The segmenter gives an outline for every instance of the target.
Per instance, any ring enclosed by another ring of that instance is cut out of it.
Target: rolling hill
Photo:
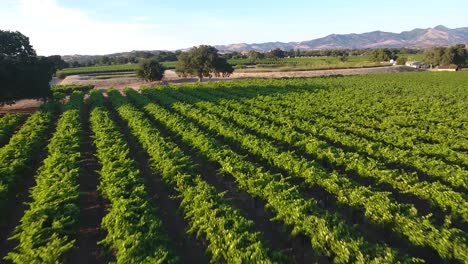
[[[271,42],[250,44],[242,43],[226,45],[219,45],[215,46],[218,50],[223,52],[232,51],[246,51],[253,50],[265,52],[277,48],[284,50],[296,49],[307,50],[334,49],[376,48],[384,47],[391,48],[399,48],[403,47],[412,48],[425,48],[433,46],[447,46],[459,43],[468,44],[468,27],[452,29],[440,25],[433,28],[419,29],[414,29],[410,31],[405,31],[400,33],[396,33],[377,31],[359,34],[332,34],[325,37],[306,41],[296,42]]]

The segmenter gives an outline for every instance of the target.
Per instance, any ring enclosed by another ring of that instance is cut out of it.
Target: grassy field
[[[305,78],[274,80],[243,80],[162,86],[140,90],[105,91],[92,90],[85,101],[79,86],[64,86],[55,88],[74,91],[65,104],[51,101],[30,116],[8,115],[0,117],[0,211],[0,255],[15,263],[85,263],[89,260],[99,263],[117,262],[198,263],[407,263],[419,261],[430,263],[466,263],[468,259],[468,118],[468,72],[422,72],[340,77]]]

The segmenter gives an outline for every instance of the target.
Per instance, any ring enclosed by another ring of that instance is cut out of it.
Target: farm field
[[[253,64],[249,59],[232,59],[228,60],[228,63],[234,66],[238,65],[236,72],[257,72],[280,71],[285,71],[300,70],[304,71],[309,70],[334,69],[360,68],[386,66],[391,64],[385,64],[370,62],[367,56],[350,56],[346,62],[341,62],[338,57],[324,56],[320,57],[305,57],[293,58],[271,59],[260,59],[256,61],[256,69],[247,68],[246,70],[243,66]],[[133,72],[137,70],[139,64],[117,64],[115,65],[95,66],[87,67],[67,68],[57,71],[57,76],[62,78],[69,75],[101,73],[118,73]],[[162,65],[168,69],[175,69],[176,62],[167,61],[169,62],[162,62]]]
[[[231,59],[227,61],[232,65],[236,65],[236,72],[258,72],[281,71],[303,71],[314,70],[337,69],[364,68],[387,66],[392,65],[388,63],[381,63],[371,62],[367,56],[351,56],[347,58],[347,61],[340,61],[340,57],[328,56],[322,56],[318,57],[305,57],[273,59],[263,58],[255,61],[256,68],[245,68],[246,65],[253,64],[249,59]]]
[[[56,74],[57,76],[62,78],[69,75],[83,74],[102,73],[116,73],[135,72],[138,68],[138,64],[118,64],[114,65],[95,66],[87,67],[67,68],[60,70],[58,70]],[[174,69],[176,64],[175,60],[174,62],[162,62],[161,64],[168,69]]]
[[[70,93],[65,102],[48,102],[32,114],[7,114],[0,117],[0,255],[6,263],[109,263],[357,263],[468,263],[468,72],[418,72],[336,77],[283,79],[260,79],[159,86],[151,88],[100,91],[78,86],[57,87],[54,91]]]

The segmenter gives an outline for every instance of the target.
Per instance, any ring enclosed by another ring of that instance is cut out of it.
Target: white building
[[[418,61],[409,61],[405,63],[405,65],[411,67],[419,69],[423,69],[427,68],[427,66],[424,62]]]

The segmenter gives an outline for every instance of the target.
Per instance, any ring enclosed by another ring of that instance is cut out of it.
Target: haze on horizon
[[[286,1],[252,1],[240,0],[222,4],[218,1],[208,0],[196,1],[158,1],[140,0],[130,1],[116,0],[112,1],[76,0],[0,0],[0,30],[17,30],[28,36],[39,55],[54,55],[85,54],[90,55],[105,54],[135,50],[175,50],[202,44],[217,45],[237,43],[255,43],[275,41],[285,42],[310,40],[332,34],[360,33],[378,30],[396,32],[442,25],[452,28],[468,26],[465,12],[468,8],[468,1],[407,1],[397,0],[385,3],[365,0],[348,2],[334,0],[317,2],[296,0]]]

